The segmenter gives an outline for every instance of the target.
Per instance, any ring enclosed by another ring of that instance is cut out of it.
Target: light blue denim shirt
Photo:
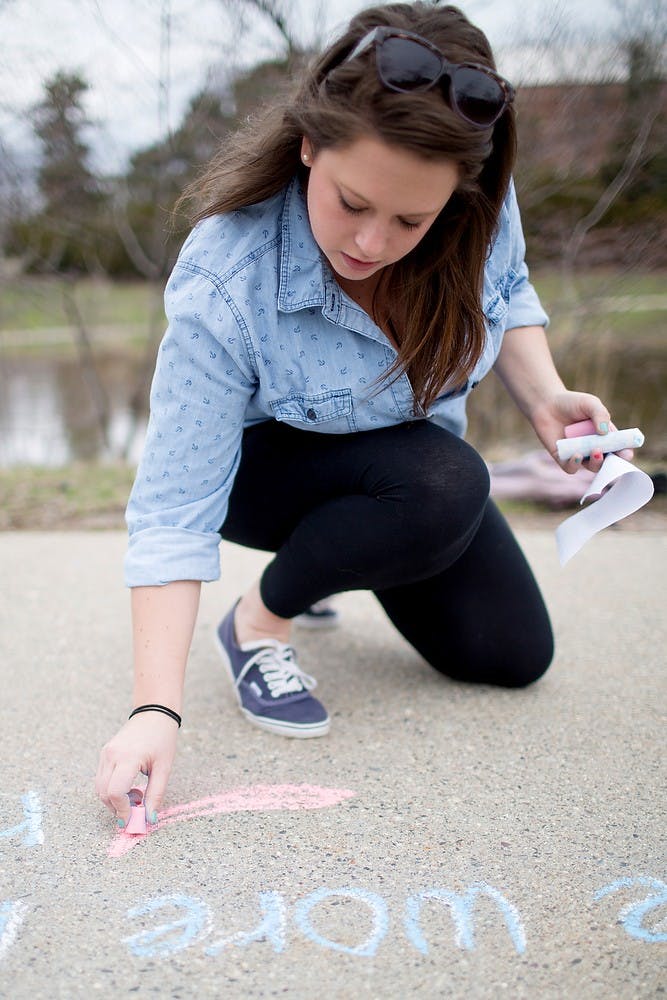
[[[304,194],[296,180],[285,191],[253,207],[206,219],[187,238],[166,288],[165,303],[168,325],[159,353],[151,392],[151,411],[144,451],[126,513],[130,538],[125,567],[127,586],[163,584],[175,580],[212,580],[219,577],[219,535],[239,461],[243,428],[270,418],[321,434],[373,430],[414,419],[414,396],[406,374],[391,382],[377,380],[393,365],[397,353],[382,331],[339,287],[310,230]],[[546,324],[547,317],[530,282],[524,258],[525,245],[513,187],[503,207],[500,226],[485,268],[483,306],[488,328],[485,350],[464,388],[440,394],[425,417],[459,435],[466,433],[466,396],[493,366],[506,328]]]

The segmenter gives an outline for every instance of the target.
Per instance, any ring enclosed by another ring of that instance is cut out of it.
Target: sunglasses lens
[[[385,38],[377,48],[376,59],[381,79],[389,88],[404,91],[428,89],[440,75],[441,65],[438,56],[423,45],[404,38]]]
[[[452,98],[460,114],[470,122],[481,125],[490,125],[498,118],[505,106],[505,95],[501,86],[494,78],[477,69],[463,66],[457,67],[452,76]]]

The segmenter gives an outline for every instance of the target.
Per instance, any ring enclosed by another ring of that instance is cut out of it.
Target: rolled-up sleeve
[[[164,293],[168,327],[159,351],[151,392],[150,416],[144,450],[125,515],[130,535],[125,562],[125,581],[128,586],[160,585],[177,580],[214,580],[220,575],[219,557],[220,529],[226,516],[229,496],[239,462],[244,421],[249,399],[255,390],[256,380],[245,340],[224,289],[212,277],[186,265],[177,265]]]
[[[509,307],[504,329],[529,326],[548,326],[549,318],[541,304],[538,294],[529,279],[529,270],[525,260],[526,247],[515,189],[512,182],[503,208],[508,226],[509,236],[510,267],[515,276],[510,288]]]

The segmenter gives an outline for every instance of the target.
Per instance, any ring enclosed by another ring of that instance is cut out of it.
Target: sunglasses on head
[[[374,46],[378,76],[386,88],[399,92],[427,91],[443,80],[441,87],[451,109],[464,121],[477,128],[487,128],[495,123],[514,99],[515,91],[511,84],[486,66],[474,63],[450,63],[438,48],[419,35],[387,27],[377,27],[364,36],[342,63],[347,63]]]

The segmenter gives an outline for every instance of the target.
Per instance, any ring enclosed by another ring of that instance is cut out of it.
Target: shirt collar
[[[298,178],[294,177],[286,190],[281,226],[280,278],[278,296],[278,308],[285,312],[292,312],[310,306],[323,306],[325,302],[325,282],[322,255],[310,229],[305,193]]]

